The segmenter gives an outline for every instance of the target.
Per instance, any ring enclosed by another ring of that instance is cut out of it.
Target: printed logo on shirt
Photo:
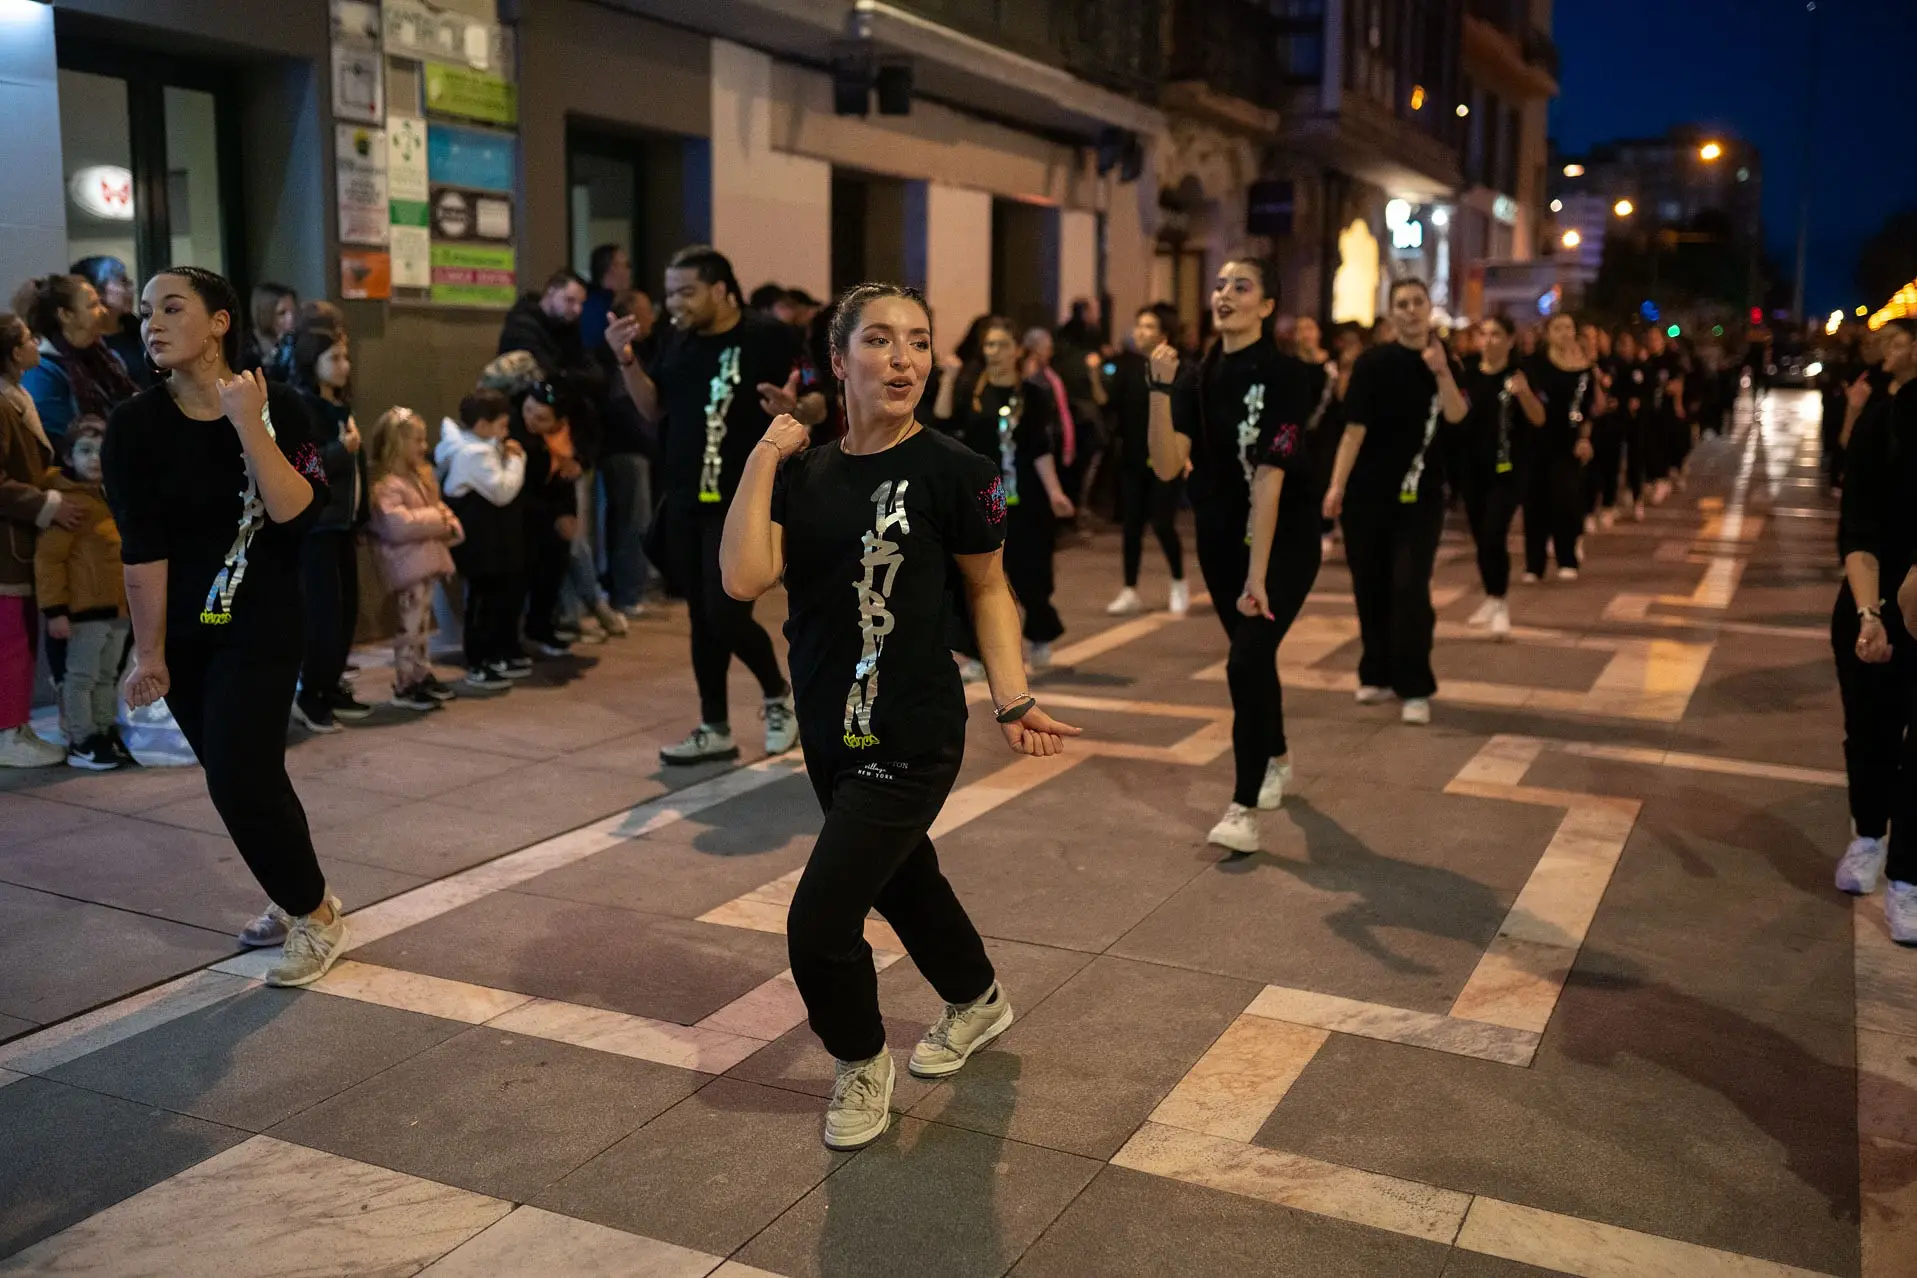
[[[885,481],[874,491],[875,521],[873,529],[862,535],[862,579],[854,584],[859,603],[862,650],[847,697],[843,728],[843,743],[853,749],[866,749],[880,744],[870,727],[879,689],[879,663],[885,640],[896,625],[887,603],[903,559],[901,544],[887,536],[896,528],[900,536],[911,533],[905,500],[910,480]]]
[[[323,483],[325,476],[324,467],[320,453],[312,444],[306,443],[297,448],[289,460],[296,470],[313,483]]]
[[[1299,427],[1293,423],[1286,423],[1279,426],[1268,449],[1268,456],[1275,459],[1290,459],[1295,453],[1300,433]]]
[[[709,397],[705,412],[706,431],[698,498],[701,503],[717,503],[723,500],[720,487],[723,462],[721,448],[727,432],[727,417],[741,379],[741,347],[735,345],[727,348],[719,357],[717,370],[709,385]]]
[[[1007,502],[1003,477],[995,476],[991,483],[977,494],[987,521],[995,526],[1002,525],[1006,517]]]

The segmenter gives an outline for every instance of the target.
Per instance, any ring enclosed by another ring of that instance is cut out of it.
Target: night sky
[[[1821,25],[1814,145],[1810,164],[1811,216],[1806,307],[1812,317],[1887,299],[1861,297],[1851,279],[1858,249],[1891,209],[1917,203],[1917,98],[1913,98],[1913,59],[1917,59],[1917,0],[1816,0],[1817,13],[1807,15],[1805,0],[1556,0],[1554,34],[1562,55],[1560,94],[1552,109],[1552,132],[1563,150],[1574,153],[1615,137],[1660,135],[1672,125],[1697,122],[1756,143],[1763,156],[1766,241],[1789,279],[1794,266],[1811,22]]]

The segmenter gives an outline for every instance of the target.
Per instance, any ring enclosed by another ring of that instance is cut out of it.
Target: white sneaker
[[[909,1072],[916,1077],[930,1079],[943,1078],[957,1072],[970,1057],[1008,1029],[1014,1021],[1013,1009],[995,981],[990,991],[982,998],[966,1005],[947,1004],[941,1018],[931,1026],[914,1050],[908,1065]]]
[[[1106,614],[1112,616],[1127,616],[1136,614],[1142,610],[1142,600],[1135,588],[1126,585],[1106,608]]]
[[[594,604],[594,614],[605,631],[612,636],[624,636],[630,632],[626,617],[618,610],[612,607],[608,601],[603,599]]]
[[[1634,502],[1632,513],[1633,522],[1643,523],[1646,516],[1645,503],[1641,498]]]
[[[328,896],[327,900],[336,915],[330,924],[322,924],[312,915],[292,919],[283,946],[283,960],[266,974],[265,983],[272,986],[287,987],[305,986],[322,977],[343,953],[346,936],[346,925],[341,904],[337,897]]]
[[[1264,778],[1260,788],[1257,804],[1259,810],[1275,810],[1280,807],[1292,777],[1292,763],[1273,759],[1268,762]]]
[[[1888,883],[1885,898],[1885,911],[1891,937],[1899,945],[1917,946],[1917,885],[1893,880]]]
[[[1431,723],[1431,706],[1429,698],[1419,698],[1408,698],[1404,701],[1401,711],[1401,722],[1408,725],[1422,726]]]
[[[1259,851],[1259,834],[1254,810],[1236,802],[1231,802],[1223,816],[1208,833],[1207,842],[1241,854],[1250,854]]]
[[[825,1116],[823,1139],[826,1146],[836,1150],[859,1149],[880,1137],[889,1127],[890,1105],[896,1077],[889,1051],[882,1051],[868,1061],[853,1062],[837,1061],[834,1087]]]
[[[1181,617],[1188,615],[1190,605],[1190,591],[1188,583],[1182,578],[1173,581],[1170,586],[1168,600],[1168,610],[1172,616]]]
[[[1373,685],[1361,685],[1356,689],[1355,698],[1357,704],[1367,706],[1381,704],[1390,700],[1394,694],[1391,689],[1385,687]]]
[[[54,766],[66,762],[67,751],[62,747],[43,740],[26,723],[0,733],[0,767],[23,768]]]
[[[1579,579],[1579,569],[1572,567],[1561,567],[1557,569],[1556,576],[1559,581],[1574,582]]]
[[[1887,840],[1882,837],[1873,838],[1859,837],[1852,840],[1835,873],[1835,885],[1838,890],[1855,895],[1867,895],[1874,891],[1882,874],[1887,857]]]
[[[1599,518],[1599,526],[1603,529],[1610,529],[1615,525],[1617,514],[1615,507],[1606,507],[1601,512]]]
[[[1026,663],[1029,671],[1035,674],[1044,672],[1050,669],[1053,663],[1052,647],[1050,643],[1033,642],[1027,644]]]
[[[1539,574],[1530,571],[1526,571],[1522,574],[1521,581],[1525,584],[1538,584],[1541,579]]]
[[[681,742],[662,748],[660,754],[662,762],[671,765],[690,765],[713,761],[737,759],[739,752],[728,727],[703,724],[696,728]]]
[[[1591,514],[1587,514],[1584,519],[1583,524],[1583,529],[1586,534],[1597,532],[1597,521],[1595,515]]]
[[[765,700],[763,711],[766,727],[765,748],[768,756],[783,754],[793,748],[798,739],[798,728],[792,695],[789,693],[781,697]]]
[[[647,615],[647,610],[644,601],[623,607],[617,610],[623,617],[629,620],[637,620]]]
[[[1467,624],[1474,627],[1483,627],[1489,624],[1501,601],[1495,597],[1487,597],[1468,619]]]
[[[958,664],[962,682],[966,684],[975,684],[985,682],[987,678],[987,673],[981,661],[974,658],[967,658]]]
[[[577,642],[589,646],[603,644],[608,641],[609,635],[596,616],[587,615],[579,618],[575,626],[579,637]]]
[[[291,923],[291,917],[276,904],[269,904],[265,911],[246,925],[237,936],[238,943],[245,948],[265,948],[281,944],[287,936]]]
[[[1495,602],[1496,606],[1489,620],[1489,628],[1492,636],[1500,641],[1509,639],[1512,628],[1508,600],[1498,598]]]

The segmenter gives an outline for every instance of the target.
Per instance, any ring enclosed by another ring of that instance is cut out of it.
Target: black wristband
[[[1152,380],[1148,384],[1150,391],[1169,395],[1174,391],[1176,383]]]
[[[1002,725],[1019,721],[1036,706],[1036,698],[1031,694],[1027,693],[1013,699],[1003,707],[998,708],[995,713],[995,720]]]

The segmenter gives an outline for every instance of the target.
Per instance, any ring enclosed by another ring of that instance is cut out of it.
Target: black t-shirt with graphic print
[[[771,417],[763,410],[757,386],[762,382],[783,386],[802,360],[801,342],[791,326],[747,311],[733,328],[714,336],[678,329],[666,335],[647,370],[658,389],[665,415],[662,431],[662,460],[665,494],[676,501],[722,509],[729,503],[748,455],[770,425]],[[722,405],[730,395],[718,442],[721,466],[716,476],[705,475],[704,459],[708,440],[707,407]]]
[[[1352,372],[1345,404],[1347,422],[1367,428],[1363,444],[1347,483],[1347,503],[1400,503],[1403,485],[1422,451],[1423,465],[1416,491],[1420,502],[1441,500],[1446,423],[1436,401],[1438,389],[1436,375],[1425,365],[1422,352],[1394,341],[1370,348],[1358,357]],[[1452,359],[1452,376],[1462,385],[1462,368]]]
[[[1520,366],[1513,360],[1495,372],[1485,372],[1481,356],[1472,355],[1462,360],[1463,376],[1458,383],[1469,401],[1469,411],[1456,433],[1452,457],[1469,470],[1468,475],[1453,476],[1453,482],[1482,481],[1514,473],[1531,455],[1533,427],[1515,397],[1506,395],[1507,382]]]
[[[1057,409],[1050,387],[1035,381],[1022,381],[1013,386],[978,385],[974,374],[957,388],[958,405],[949,424],[955,437],[975,452],[999,465],[1008,507],[1030,504],[1049,511],[1049,501],[1035,467],[1040,458],[1052,455]],[[1008,428],[1001,434],[1001,423]]]
[[[1568,370],[1557,367],[1547,355],[1539,354],[1527,366],[1525,371],[1533,390],[1545,406],[1545,420],[1533,434],[1540,456],[1555,458],[1567,457],[1575,447],[1581,428],[1573,419],[1573,409],[1588,422],[1594,404],[1598,375],[1594,368]]]
[[[1306,462],[1304,429],[1318,403],[1310,367],[1261,340],[1232,353],[1216,348],[1201,361],[1195,376],[1178,378],[1171,396],[1173,428],[1191,439],[1191,495],[1201,528],[1243,535],[1248,528],[1252,476],[1260,465],[1274,466],[1287,473],[1280,495],[1275,547],[1295,538],[1318,539],[1318,497],[1313,470]]]
[[[945,749],[963,738],[966,716],[963,686],[947,646],[955,595],[950,587],[955,555],[990,553],[1002,545],[1005,516],[1003,485],[997,466],[944,433],[923,429],[883,453],[847,456],[836,442],[809,449],[784,463],[775,482],[770,517],[783,528],[788,619],[785,626],[802,743],[808,754],[901,762]]]

